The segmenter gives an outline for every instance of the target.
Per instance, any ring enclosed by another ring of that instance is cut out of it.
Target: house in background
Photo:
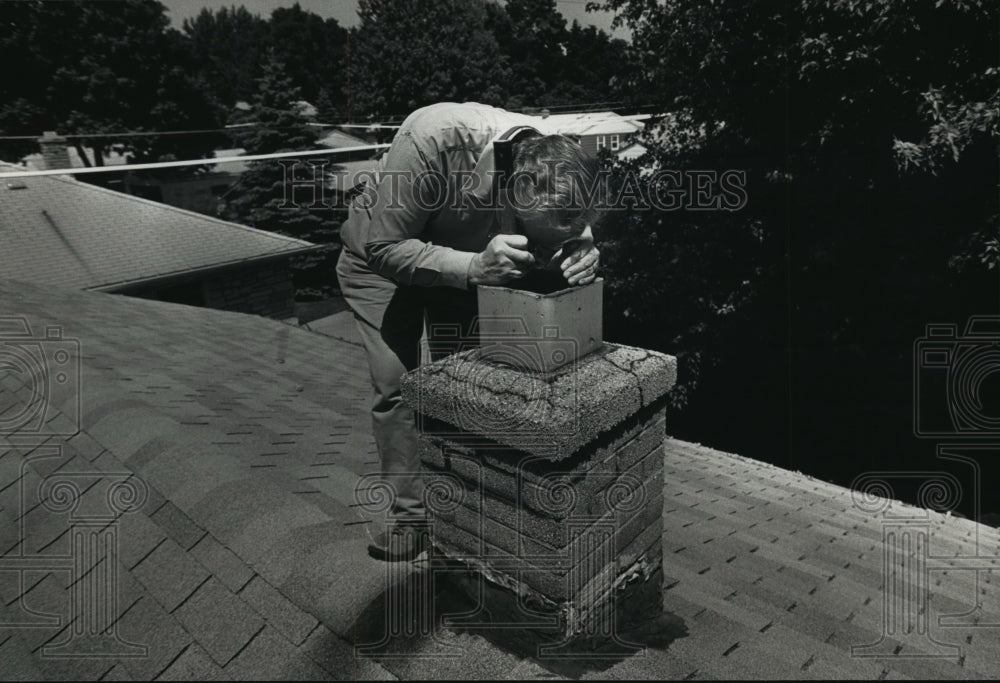
[[[112,151],[106,151],[102,156],[103,166],[122,169],[100,174],[99,184],[105,187],[209,216],[218,216],[220,204],[230,193],[239,191],[238,180],[249,167],[249,162],[237,159],[247,154],[244,148],[215,149],[213,156],[218,159],[233,159],[212,165],[210,169],[193,174],[180,172],[173,175],[139,173],[125,169],[129,162],[126,156]],[[80,169],[88,166],[81,158],[75,146],[53,132],[47,132],[37,140],[43,152],[26,156],[22,161],[27,170],[40,170],[52,168]],[[358,182],[359,176],[375,168],[372,152],[354,152],[311,159],[327,158],[327,188],[337,195],[347,191]],[[317,148],[335,149],[370,145],[368,141],[338,129],[326,129],[316,143]],[[95,150],[82,148],[92,164]],[[342,205],[342,197],[336,196],[331,205]],[[300,108],[307,112],[308,102],[298,102]]]
[[[210,171],[165,180],[139,177],[128,173],[123,191],[157,201],[212,216],[218,215],[220,203],[233,192],[239,192],[239,179],[249,167],[249,162],[237,159],[247,153],[244,148],[216,149],[213,157],[221,159],[236,159],[215,164]],[[311,157],[310,160],[329,159],[326,171],[336,176],[327,183],[327,188],[338,192],[342,191],[337,178],[348,178],[347,189],[353,186],[358,174],[374,168],[371,152],[357,152],[323,157]],[[333,128],[316,141],[317,149],[325,147],[331,149],[369,145],[367,141]]]
[[[595,155],[603,149],[617,155],[625,154],[627,149],[630,156],[642,151],[633,148],[642,146],[635,142],[635,136],[644,129],[644,120],[649,119],[649,115],[622,116],[613,112],[584,112],[580,113],[548,114],[544,113],[538,116],[540,120],[537,127],[543,132],[549,134],[561,134],[577,138],[585,150]]]
[[[0,272],[6,278],[71,289],[100,291],[253,314],[284,320],[294,320],[294,291],[289,259],[319,249],[311,243],[251,228],[75,180],[66,175],[5,179],[0,188],[0,224],[4,242],[0,254]],[[51,153],[45,159],[61,169],[67,160]],[[3,170],[24,170],[19,166],[0,165]]]
[[[211,216],[218,216],[220,202],[227,194],[232,186],[247,168],[249,161],[231,161],[213,165],[210,170],[192,174],[179,174],[174,177],[152,177],[147,174],[138,174],[130,171],[125,175],[121,191],[180,208]],[[245,155],[245,150],[241,148],[216,150],[212,155],[216,158],[238,157]]]

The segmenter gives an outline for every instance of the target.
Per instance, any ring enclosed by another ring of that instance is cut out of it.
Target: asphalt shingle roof
[[[388,614],[382,599],[386,585],[419,581],[427,566],[373,562],[364,552],[371,518],[354,503],[354,485],[377,466],[367,410],[370,390],[363,350],[355,344],[254,316],[0,280],[3,314],[24,316],[35,332],[54,325],[80,345],[80,431],[70,438],[50,437],[40,444],[21,433],[0,438],[0,678],[301,678],[305,679],[550,678],[560,675],[587,678],[997,678],[1000,673],[1000,609],[993,565],[1000,565],[1000,532],[971,521],[871,498],[925,527],[935,569],[928,569],[928,622],[934,639],[957,648],[946,658],[926,658],[937,647],[923,634],[890,634],[882,641],[886,658],[852,656],[852,646],[874,643],[883,635],[885,579],[882,513],[859,507],[849,490],[776,467],[671,438],[666,440],[663,502],[664,606],[684,632],[637,655],[606,662],[542,660],[506,650],[473,631],[442,627],[435,635],[395,642],[369,657],[355,657],[354,645],[377,639]],[[115,627],[122,640],[149,647],[145,657],[51,658],[42,654],[68,634],[72,588],[67,571],[52,566],[69,551],[68,512],[55,512],[42,484],[52,473],[85,481],[88,505],[103,505],[102,478],[127,476],[143,482],[148,490],[140,509],[117,517],[119,588]],[[9,626],[43,611],[63,620],[33,629]],[[0,384],[0,419],[18,388],[8,373]],[[73,423],[72,399],[48,423],[55,432]],[[39,558],[31,571],[11,571],[28,556]]]
[[[136,282],[295,253],[316,248],[308,242],[258,230],[118,192],[107,190],[58,175],[8,179],[0,187],[0,274],[6,278],[74,289],[113,289]]]

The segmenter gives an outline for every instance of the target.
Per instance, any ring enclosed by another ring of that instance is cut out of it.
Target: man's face
[[[562,256],[572,252],[573,244],[583,230],[575,229],[569,225],[563,224],[542,215],[535,215],[517,216],[517,223],[521,232],[529,238],[529,250],[535,258],[535,266],[539,268],[558,268],[558,264],[553,262],[554,257],[562,250]]]

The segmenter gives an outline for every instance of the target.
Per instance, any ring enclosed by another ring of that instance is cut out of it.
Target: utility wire
[[[263,125],[258,122],[250,122],[246,123],[230,124],[223,128],[162,131],[143,131],[100,133],[82,133],[60,134],[59,137],[67,139],[92,139],[142,137],[179,135],[188,135],[231,132],[235,129]],[[305,125],[318,127],[373,128],[398,128],[398,126],[379,124],[352,124],[314,123],[310,122]],[[12,135],[10,136],[0,136],[0,140],[37,140],[40,135]],[[278,130],[296,127],[294,126],[273,127]]]
[[[24,171],[4,172],[0,173],[0,178],[14,178],[56,175],[73,175],[108,172],[117,172],[139,170],[146,170],[225,163],[255,161],[288,157],[372,151],[387,149],[389,144],[369,145],[317,150],[282,152],[278,153],[190,160],[83,168],[51,169],[32,171]]]
[[[238,128],[262,125],[258,122],[244,122],[246,123],[229,124],[223,128],[161,131],[143,131],[100,133],[79,133],[63,134],[58,136],[67,139],[92,139],[126,137],[143,137],[177,135],[186,135],[230,132]],[[524,107],[516,111],[521,113],[530,110],[535,114],[546,108],[550,113],[592,113],[598,108],[624,105],[619,101],[610,101],[606,102],[578,103],[559,105]],[[319,123],[309,122],[305,125],[317,127],[375,129],[399,129],[399,124],[371,123]],[[36,140],[41,136],[35,135],[14,135],[10,136],[0,136],[0,140],[8,141],[19,140]],[[409,114],[386,114],[387,120],[403,119]],[[652,104],[636,105],[630,108],[641,109],[657,106]],[[560,111],[565,109],[573,109],[576,111]],[[290,126],[277,129],[293,128]]]

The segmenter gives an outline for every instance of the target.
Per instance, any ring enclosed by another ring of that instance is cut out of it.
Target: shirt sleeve
[[[370,209],[370,225],[364,249],[368,265],[375,272],[400,284],[423,286],[447,286],[468,289],[468,271],[475,254],[429,243],[422,239],[427,223],[446,199],[446,180],[440,166],[422,152],[409,131],[400,131],[389,149]]]

